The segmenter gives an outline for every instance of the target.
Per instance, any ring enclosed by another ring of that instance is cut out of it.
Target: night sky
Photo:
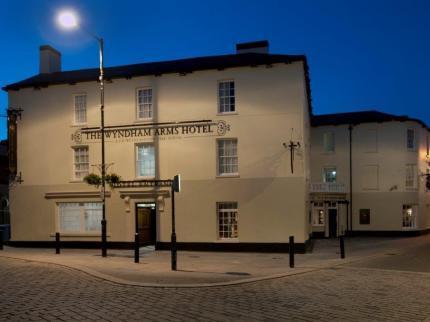
[[[306,54],[309,61],[314,114],[372,109],[419,118],[430,125],[429,97],[430,89],[430,0],[398,0],[363,0],[275,1],[267,0],[251,1],[220,0],[214,1],[163,1],[93,0],[89,1],[9,0],[0,0],[0,31],[1,35],[0,66],[0,87],[24,79],[38,73],[39,45],[50,44],[62,53],[63,70],[97,67],[98,63],[97,43],[81,31],[64,32],[55,25],[55,13],[62,8],[73,8],[81,14],[81,21],[87,28],[105,39],[106,66],[110,66],[200,56],[235,53],[235,43],[266,39],[270,41],[270,53],[295,54]],[[0,107],[3,116],[8,105],[6,91],[0,93]],[[6,138],[6,118],[1,118],[0,138]]]

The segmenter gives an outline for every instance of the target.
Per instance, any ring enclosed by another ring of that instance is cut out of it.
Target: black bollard
[[[102,250],[102,257],[107,257],[107,248],[106,225],[106,219],[102,219],[101,223],[102,235],[102,246],[101,244]]]
[[[340,254],[342,259],[346,258],[345,257],[345,253],[344,240],[344,236],[342,236],[344,235],[340,236],[339,241],[340,239]]]
[[[0,229],[0,250],[3,250],[4,248],[3,243],[4,245],[4,239],[3,241],[4,235],[4,233],[2,229]]]
[[[139,234],[137,231],[135,234],[134,255],[134,261],[135,263],[139,263],[140,256],[139,249]]]
[[[57,232],[56,231],[55,238],[56,254],[60,254],[60,234],[61,233]]]
[[[171,235],[171,269],[175,271],[177,270],[177,250],[176,239],[176,235],[177,234],[173,233]]]
[[[294,268],[294,236],[290,236],[289,239],[289,256],[290,268]]]

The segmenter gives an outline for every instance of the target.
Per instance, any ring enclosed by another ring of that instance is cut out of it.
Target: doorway
[[[328,209],[329,225],[329,238],[336,238],[337,236],[337,209]]]
[[[140,246],[155,245],[156,241],[156,207],[155,203],[149,203],[136,203],[135,215],[136,213],[135,221],[136,233],[139,233],[139,242]]]

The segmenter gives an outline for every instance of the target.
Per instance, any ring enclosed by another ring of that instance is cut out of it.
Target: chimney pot
[[[52,73],[61,71],[61,53],[52,47],[48,45],[42,45],[44,46],[40,46],[40,66],[39,70],[40,74]]]

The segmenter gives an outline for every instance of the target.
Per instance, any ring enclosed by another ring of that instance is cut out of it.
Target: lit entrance
[[[135,222],[136,232],[139,233],[139,242],[141,246],[151,245],[155,245],[156,241],[156,207],[155,203],[136,203],[136,215]]]

